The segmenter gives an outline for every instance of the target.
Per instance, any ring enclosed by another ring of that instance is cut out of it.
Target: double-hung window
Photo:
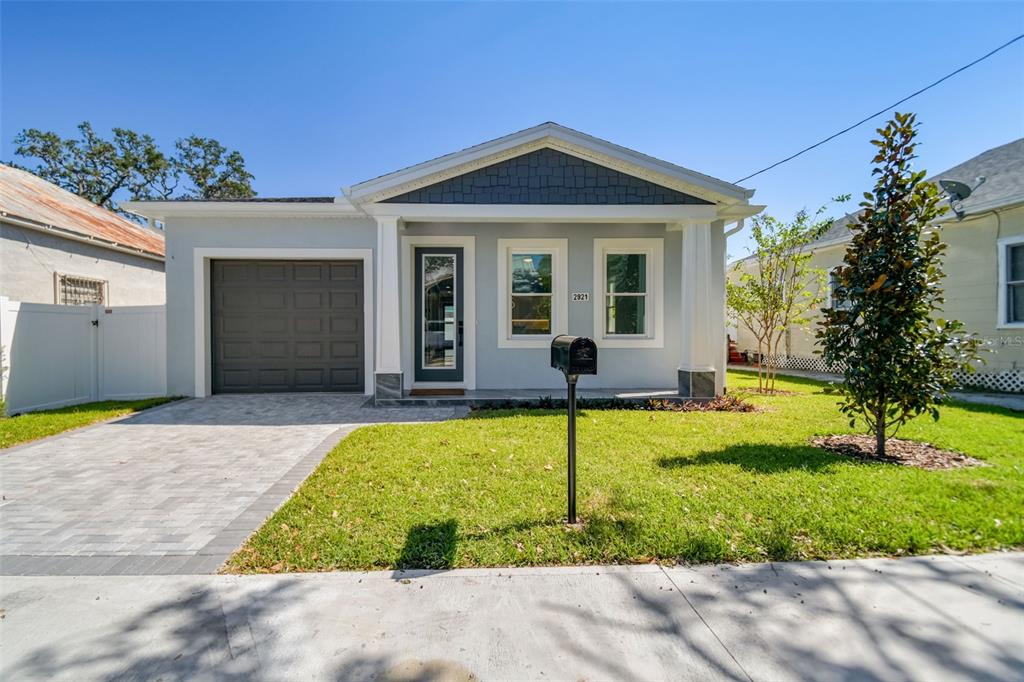
[[[605,336],[643,336],[647,334],[649,292],[647,253],[606,253],[605,258]]]
[[[1000,326],[1024,327],[1024,236],[1017,236],[999,240],[999,268],[1000,280],[999,303],[1000,309],[999,320]]]
[[[849,310],[851,306],[843,291],[840,283],[836,274],[836,268],[829,270],[829,307],[835,310]]]
[[[499,240],[498,248],[499,308],[499,347],[545,347],[554,336],[565,331],[567,315],[565,309],[567,297],[567,240],[551,239],[526,240],[526,239]]]
[[[663,278],[661,274],[663,263],[663,240],[659,238],[646,239],[595,239],[595,332],[600,344],[609,347],[660,347],[663,343]]]

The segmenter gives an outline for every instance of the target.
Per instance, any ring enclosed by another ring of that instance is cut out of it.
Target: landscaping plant
[[[809,262],[812,254],[805,249],[830,227],[831,218],[821,218],[825,211],[823,207],[812,215],[804,211],[798,212],[793,220],[787,223],[768,215],[760,215],[753,218],[752,237],[755,245],[752,271],[746,271],[737,263],[738,280],[726,282],[727,305],[732,314],[756,339],[759,358],[758,369],[758,391],[774,393],[776,362],[780,342],[789,326],[807,324],[809,312],[822,302],[826,275],[823,270],[811,267]],[[839,197],[836,201],[844,201],[849,197]]]
[[[885,443],[907,420],[926,412],[938,420],[938,406],[957,385],[955,374],[958,370],[974,371],[971,362],[978,359],[979,340],[963,331],[962,323],[939,318],[944,301],[942,286],[942,256],[945,248],[933,223],[946,211],[936,186],[925,180],[925,171],[912,170],[918,124],[915,115],[896,113],[872,143],[877,147],[872,174],[878,177],[874,193],[865,193],[861,211],[851,225],[853,236],[841,266],[834,271],[835,298],[843,299],[845,306],[822,309],[823,322],[817,333],[825,363],[843,368],[844,382],[838,387],[844,398],[840,408],[853,425],[862,418],[875,438],[876,456],[885,457]]]

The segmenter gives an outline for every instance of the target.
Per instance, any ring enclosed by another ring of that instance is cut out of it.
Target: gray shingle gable
[[[441,204],[551,204],[574,205],[664,205],[707,204],[711,202],[600,165],[554,149],[544,148],[384,200],[382,203]]]

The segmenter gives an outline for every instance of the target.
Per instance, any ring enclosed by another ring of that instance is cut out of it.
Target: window
[[[530,240],[509,239],[498,241],[499,347],[546,347],[554,335],[565,332],[567,290],[567,240],[551,239]]]
[[[595,334],[605,347],[661,347],[663,343],[662,334],[663,278],[661,274],[663,262],[663,239],[595,239]]]
[[[645,335],[647,330],[647,302],[649,294],[647,279],[647,253],[606,253],[605,258],[605,334],[609,336],[618,335]]]
[[[1000,313],[999,319],[1002,326],[1024,326],[1024,235],[1000,240],[999,268],[1000,274],[1000,293],[999,297]]]
[[[843,294],[841,287],[836,275],[836,269],[834,268],[829,271],[829,305],[832,309],[839,310],[849,310],[851,306],[849,302]]]
[[[56,303],[63,305],[103,305],[105,301],[106,281],[57,273],[56,278]]]
[[[550,335],[552,328],[552,300],[553,296],[552,281],[552,253],[514,253],[510,253],[511,265],[510,331],[513,337],[520,335]]]

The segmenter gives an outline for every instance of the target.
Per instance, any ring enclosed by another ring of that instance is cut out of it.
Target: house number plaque
[[[589,292],[573,292],[571,295],[571,302],[589,302],[590,298]]]

